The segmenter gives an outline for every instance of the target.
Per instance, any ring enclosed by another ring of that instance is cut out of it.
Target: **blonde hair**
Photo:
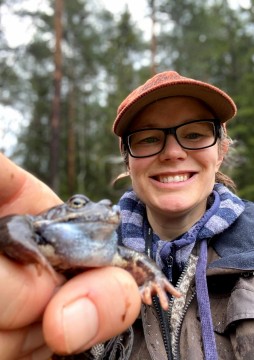
[[[220,183],[224,185],[234,192],[236,192],[237,188],[235,182],[227,175],[220,171],[218,171],[215,175],[215,182]]]
[[[229,154],[233,143],[232,139],[227,135],[227,132],[226,127],[224,122],[221,127],[221,135],[219,139],[219,151],[225,152],[224,153],[224,158],[223,162],[225,162],[225,159],[229,158],[230,156]],[[237,187],[236,186],[235,182],[227,175],[222,172],[223,171],[218,171],[215,175],[215,182],[220,183],[224,185],[234,192],[236,192]],[[226,147],[226,150],[222,150],[225,149]]]

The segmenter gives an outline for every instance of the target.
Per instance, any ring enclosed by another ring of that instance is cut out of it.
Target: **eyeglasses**
[[[185,149],[190,150],[198,150],[214,146],[220,136],[220,121],[217,119],[211,119],[209,120],[203,119],[201,120],[194,120],[174,127],[166,128],[150,128],[137,130],[130,133],[125,137],[123,138],[123,142],[131,156],[135,158],[141,158],[153,156],[162,152],[165,147],[168,134],[169,135],[173,135],[180,146]]]

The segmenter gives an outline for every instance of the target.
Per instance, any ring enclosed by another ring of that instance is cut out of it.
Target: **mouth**
[[[167,175],[159,175],[152,178],[162,183],[178,183],[186,181],[191,178],[192,174],[190,173],[185,173],[185,174]]]

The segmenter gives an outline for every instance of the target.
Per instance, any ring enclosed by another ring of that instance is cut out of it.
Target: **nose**
[[[174,135],[170,134],[168,136],[167,134],[166,142],[164,148],[159,155],[161,160],[166,160],[185,159],[187,155],[187,154],[186,150],[183,148],[181,146],[177,141]]]

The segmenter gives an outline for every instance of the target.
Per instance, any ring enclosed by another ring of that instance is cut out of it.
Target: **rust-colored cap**
[[[113,125],[113,130],[116,135],[123,136],[128,128],[130,123],[137,113],[143,109],[146,106],[158,100],[169,97],[178,96],[189,96],[201,100],[209,106],[215,115],[222,123],[232,118],[236,113],[237,109],[233,100],[225,92],[214,86],[204,82],[181,76],[176,71],[168,71],[159,73],[150,79],[127,96],[125,100],[121,103],[118,109],[116,118]]]

